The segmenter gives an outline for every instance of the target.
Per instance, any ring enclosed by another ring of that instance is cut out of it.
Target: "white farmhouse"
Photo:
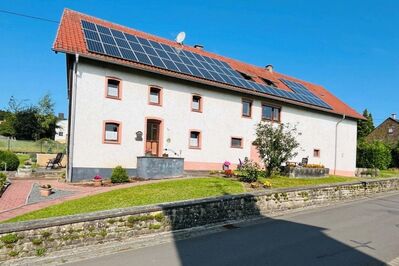
[[[137,157],[167,155],[184,158],[184,170],[220,170],[224,161],[229,161],[234,165],[245,158],[258,159],[256,148],[252,145],[256,124],[263,119],[275,123],[287,123],[296,124],[300,134],[298,141],[302,144],[295,162],[307,157],[312,164],[322,164],[338,175],[353,176],[355,171],[357,120],[364,118],[321,86],[293,78],[274,71],[272,66],[258,67],[208,52],[200,46],[189,46],[115,24],[70,10],[65,10],[53,47],[53,51],[66,53],[69,104],[68,181],[75,181],[92,178],[96,173],[107,177],[115,166],[120,165],[127,169],[132,176],[137,172]]]

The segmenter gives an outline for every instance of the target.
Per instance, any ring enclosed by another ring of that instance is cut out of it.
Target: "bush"
[[[396,168],[399,168],[399,141],[395,148],[393,148],[391,153],[392,155],[392,166]]]
[[[118,166],[114,168],[112,172],[111,181],[113,183],[122,183],[129,182],[129,177],[127,172],[126,169],[125,169],[120,166]]]
[[[3,171],[5,170],[5,164],[3,163],[6,163],[7,171],[16,171],[18,168],[20,162],[19,161],[18,157],[14,153],[7,151],[0,151],[0,170]]]
[[[5,186],[7,178],[5,174],[4,173],[0,173],[0,194],[1,192],[3,187]]]
[[[382,170],[386,169],[390,166],[392,158],[391,157],[391,152],[390,148],[383,143],[378,141],[372,143],[362,142],[359,143],[357,149],[357,166],[363,168],[377,168]]]
[[[251,183],[252,182],[256,182],[258,179],[258,175],[260,171],[260,168],[258,164],[246,158],[244,161],[244,162],[240,168],[240,175],[239,180],[245,182]]]

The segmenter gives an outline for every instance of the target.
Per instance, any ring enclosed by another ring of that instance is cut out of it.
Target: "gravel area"
[[[67,196],[71,195],[75,193],[74,191],[70,191],[64,190],[53,189],[53,193],[47,197],[44,197],[40,195],[40,185],[35,183],[32,188],[32,189],[28,198],[28,202],[26,203],[30,204],[44,201],[51,200]]]

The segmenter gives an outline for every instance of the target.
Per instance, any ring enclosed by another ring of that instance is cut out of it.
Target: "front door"
[[[146,137],[146,155],[159,156],[160,156],[160,145],[159,141],[160,129],[160,121],[156,120],[147,120]]]

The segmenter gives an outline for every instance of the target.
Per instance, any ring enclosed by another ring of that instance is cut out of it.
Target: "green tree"
[[[54,114],[54,108],[55,104],[52,99],[50,95],[51,94],[45,94],[39,101],[37,105],[37,120],[40,126],[40,129],[38,133],[40,139],[41,138],[50,138],[50,139],[54,138],[56,131],[55,132],[57,121],[58,123],[58,119]]]
[[[0,125],[0,135],[2,135],[8,137],[15,137],[16,131],[15,133],[14,125],[15,119],[15,115],[9,112],[4,116],[3,122]]]
[[[15,120],[13,124],[13,125],[15,132],[15,136],[17,139],[24,140],[35,140],[39,139],[40,125],[37,118],[38,112],[36,107],[32,106],[32,107],[25,108],[19,111],[15,114]]]
[[[375,127],[374,128],[373,118],[371,112],[370,114],[366,108],[363,112],[363,116],[367,119],[365,120],[358,120],[358,124],[357,129],[358,129],[357,134],[357,138],[360,140],[364,138],[370,134],[374,129]]]
[[[297,129],[289,124],[283,124],[275,125],[268,122],[263,121],[258,123],[256,127],[256,139],[254,142],[257,148],[267,170],[265,175],[269,176],[273,174],[272,173],[280,171],[280,166],[297,155],[295,151],[300,145],[296,139],[297,135]]]

